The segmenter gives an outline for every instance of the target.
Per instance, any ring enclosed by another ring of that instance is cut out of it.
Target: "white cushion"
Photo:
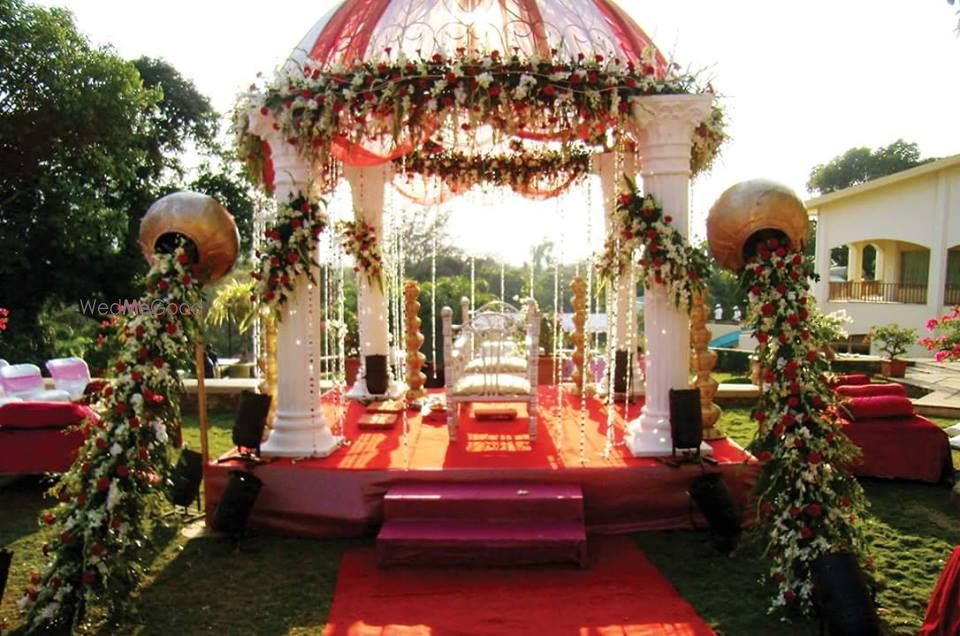
[[[517,345],[514,341],[506,340],[501,341],[489,341],[481,343],[479,355],[486,358],[497,357],[501,357],[511,355],[517,355],[518,351]]]
[[[458,380],[454,389],[455,395],[464,396],[495,395],[524,395],[532,393],[530,383],[526,378],[514,375],[498,374],[470,374]]]
[[[72,402],[70,394],[66,391],[53,389],[51,390],[40,390],[25,394],[19,394],[18,397],[20,397],[25,401],[52,402]]]
[[[473,359],[465,366],[464,371],[467,373],[486,373],[490,374],[499,373],[526,373],[528,369],[527,360],[517,356],[504,356],[498,357],[492,356],[490,357]]]

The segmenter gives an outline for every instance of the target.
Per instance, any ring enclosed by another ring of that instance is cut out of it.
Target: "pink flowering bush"
[[[937,362],[943,362],[955,360],[960,360],[960,304],[950,312],[937,319],[932,319],[927,322],[927,330],[934,335],[921,338],[919,343],[934,352],[934,356]]]

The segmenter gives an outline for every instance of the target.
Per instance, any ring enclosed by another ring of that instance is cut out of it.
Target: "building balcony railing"
[[[829,282],[829,300],[833,302],[863,302],[876,303],[927,304],[927,285],[888,283],[881,281],[854,281],[852,282]]]
[[[948,286],[945,288],[944,303],[945,306],[953,306],[960,305],[960,286]]]

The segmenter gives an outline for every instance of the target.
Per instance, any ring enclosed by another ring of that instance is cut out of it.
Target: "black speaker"
[[[262,481],[251,473],[246,471],[231,471],[224,491],[215,511],[213,523],[213,528],[228,535],[234,542],[239,541],[245,531],[249,516],[262,487]]]
[[[689,495],[708,522],[713,543],[717,550],[724,553],[732,551],[737,545],[742,529],[742,515],[738,505],[730,493],[720,473],[706,473],[694,479],[689,488]]]
[[[184,448],[174,469],[172,477],[171,500],[174,505],[186,508],[197,498],[203,475],[202,455],[198,452]]]
[[[251,449],[258,455],[272,400],[272,396],[268,394],[261,394],[246,390],[240,393],[239,409],[232,432],[232,441],[239,449]]]
[[[365,357],[365,379],[368,392],[372,395],[383,395],[387,393],[389,380],[388,376],[387,359],[386,355],[370,355]]]
[[[814,586],[814,603],[822,621],[831,636],[877,636],[880,632],[879,621],[874,603],[865,578],[854,555],[845,552],[822,555],[813,561],[811,569]]]
[[[691,389],[670,389],[669,394],[670,419],[673,455],[676,455],[677,449],[687,449],[694,450],[697,456],[700,452],[700,446],[703,441],[701,401],[699,388]]]
[[[0,604],[2,602],[12,562],[13,553],[5,548],[0,551]]]

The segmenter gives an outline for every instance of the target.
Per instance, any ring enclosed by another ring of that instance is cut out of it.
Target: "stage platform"
[[[580,433],[581,410],[579,397],[563,394],[559,406],[555,385],[540,388],[538,437],[532,444],[527,434],[527,417],[521,404],[519,418],[509,421],[478,421],[469,416],[461,418],[459,440],[450,443],[445,423],[425,421],[412,411],[389,432],[360,431],[356,422],[365,410],[361,404],[348,402],[342,428],[348,443],[325,459],[273,460],[250,468],[264,483],[248,526],[264,532],[317,537],[341,537],[374,534],[383,520],[383,497],[393,484],[422,482],[443,483],[511,482],[578,484],[582,490],[586,524],[589,532],[608,533],[687,528],[706,523],[697,515],[692,516],[687,487],[703,470],[722,473],[734,497],[744,506],[759,470],[755,459],[730,440],[710,442],[718,466],[687,464],[675,469],[654,459],[634,459],[622,442],[625,422],[639,415],[642,403],[631,403],[625,419],[623,404],[614,406],[614,446],[606,457],[607,405],[589,398],[582,439]],[[229,459],[207,467],[206,510],[209,524],[230,472],[246,467],[241,461]],[[339,408],[329,393],[321,403],[330,424],[337,422]]]

